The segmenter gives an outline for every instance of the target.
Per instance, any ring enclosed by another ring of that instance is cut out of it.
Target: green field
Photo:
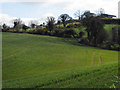
[[[77,88],[95,88],[99,87],[104,88],[108,88],[113,84],[112,80],[116,80],[115,76],[118,74],[118,52],[109,50],[100,49],[92,47],[84,46],[80,45],[76,40],[68,38],[62,38],[49,36],[41,35],[24,34],[14,33],[3,33],[3,62],[2,60],[3,68],[3,88],[36,88],[47,87],[62,88],[67,87],[72,88],[76,87]],[[98,55],[101,55],[102,59],[102,61],[100,61],[100,56]]]

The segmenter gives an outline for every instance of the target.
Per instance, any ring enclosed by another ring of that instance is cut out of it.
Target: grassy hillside
[[[110,80],[115,80],[114,74],[115,75],[117,75],[118,71],[118,52],[116,51],[104,50],[92,47],[83,46],[77,43],[75,40],[66,38],[62,38],[47,36],[38,35],[9,33],[3,33],[3,87],[5,88],[10,87],[14,88],[29,87],[35,88],[44,87],[109,87],[114,83]],[[102,61],[100,61],[100,56],[98,55],[101,55],[102,59]]]

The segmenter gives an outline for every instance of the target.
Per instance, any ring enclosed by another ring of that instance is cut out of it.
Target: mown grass
[[[16,88],[31,87],[35,88],[46,87],[107,87],[111,86],[112,82],[111,79],[114,79],[112,75],[117,75],[118,71],[117,73],[118,67],[117,68],[118,61],[118,52],[116,51],[105,50],[92,47],[84,46],[83,46],[78,43],[73,39],[66,38],[62,38],[47,36],[39,35],[8,33],[3,33],[3,88],[7,88],[9,87]],[[102,64],[100,64],[100,58],[99,54],[101,54],[102,58]],[[99,84],[95,82],[100,81]],[[93,62],[93,56],[94,58],[94,65]],[[94,57],[93,55],[94,52]]]

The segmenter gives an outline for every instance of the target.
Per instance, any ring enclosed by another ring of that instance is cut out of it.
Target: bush
[[[79,38],[82,38],[85,33],[82,31],[79,33]]]
[[[118,44],[114,44],[112,49],[115,50],[120,51],[120,45]]]
[[[112,50],[114,46],[114,43],[107,41],[103,43],[102,48],[110,50]]]
[[[64,31],[64,35],[68,37],[75,37],[76,32],[74,30],[70,29]]]
[[[108,34],[104,29],[102,30],[101,30],[97,37],[97,44],[101,44],[105,41],[107,41],[108,35]]]
[[[37,31],[36,29],[36,33],[42,35],[48,34],[47,30],[42,29],[38,29]]]
[[[81,38],[79,42],[79,43],[87,45],[89,45],[89,40],[86,38]]]
[[[54,30],[54,35],[58,36],[56,35],[58,35],[60,31],[58,30]]]
[[[36,30],[32,30],[27,33],[35,34],[46,35],[48,34],[48,31],[44,29],[38,29]]]
[[[112,40],[113,42],[117,42],[118,40],[118,32],[117,27],[113,27],[112,30]]]
[[[120,21],[120,19],[102,19],[102,21],[106,24],[118,24]]]
[[[64,31],[62,30],[54,30],[54,33],[52,33],[56,36],[60,37],[64,37]]]
[[[66,26],[68,27],[66,28],[78,28],[82,25],[78,24],[70,24]]]
[[[69,37],[67,38],[75,37],[76,33],[75,31],[71,29],[67,29],[65,30],[62,28],[57,28],[56,31],[55,29],[53,34],[56,36],[63,37]]]

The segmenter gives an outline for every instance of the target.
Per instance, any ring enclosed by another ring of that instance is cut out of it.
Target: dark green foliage
[[[120,27],[118,27],[118,43],[120,46]]]
[[[97,37],[97,44],[101,44],[105,41],[106,41],[108,37],[108,34],[103,28],[99,33]]]
[[[63,23],[64,27],[66,27],[66,21],[71,20],[72,20],[72,16],[71,18],[68,14],[61,14],[58,19]]]
[[[8,31],[8,26],[5,24],[3,24],[2,27],[2,31],[4,32]]]
[[[58,19],[57,24],[60,24],[62,22],[59,20]]]
[[[22,20],[18,19],[14,19],[13,21],[14,25],[14,28],[15,32],[19,32],[20,30],[21,28],[22,30]]]
[[[102,21],[106,24],[116,24],[120,23],[120,19],[102,19]]]
[[[54,30],[54,35],[59,36],[60,31],[58,30]]]
[[[79,42],[79,43],[89,45],[89,40],[86,38],[81,38]]]
[[[60,37],[64,37],[65,33],[65,31],[57,29],[57,30],[54,31],[54,35]]]
[[[13,19],[14,27],[15,28],[23,22],[19,19],[15,19],[14,21]]]
[[[40,24],[40,27],[44,26],[42,25],[44,24]]]
[[[61,21],[59,20],[58,19],[57,24],[59,25],[59,29],[60,27]]]
[[[50,33],[46,30],[44,30],[40,28],[36,30],[33,30],[27,33],[35,34],[46,35],[50,35]]]
[[[91,11],[88,11],[84,12],[84,13],[81,17],[82,20],[81,21],[82,25],[86,27],[86,30],[89,42],[91,42],[91,32],[90,34],[91,30],[91,27],[90,29],[91,25],[91,21],[93,17],[93,15],[89,12]]]
[[[43,26],[45,26],[45,23],[43,21]]]
[[[31,24],[31,28],[35,28],[36,25],[33,23]]]
[[[91,38],[93,39],[95,47],[96,46],[98,45],[96,44],[101,44],[105,39],[106,41],[107,36],[106,38],[107,35],[105,30],[104,29],[104,25],[99,17],[95,17],[93,20],[92,22],[91,20]]]
[[[102,22],[100,17],[99,16],[95,16],[88,11],[86,12],[82,15],[82,23],[86,28],[87,33],[89,42],[91,45],[97,46],[97,44],[101,44],[106,38],[106,34],[103,33],[106,33],[104,29],[104,25],[103,22]]]
[[[12,22],[14,23],[14,29],[17,25],[21,24],[21,20],[20,19],[16,19]]]
[[[63,29],[58,29],[54,31],[54,35],[56,36],[63,37],[72,38],[70,37],[75,37],[76,33],[74,30],[70,29],[62,30]]]
[[[112,40],[113,42],[117,42],[118,40],[118,32],[117,27],[113,27],[112,30]]]
[[[22,29],[26,31],[26,29],[30,28],[24,24],[22,26]]]
[[[75,37],[76,32],[72,29],[69,29],[64,31],[65,36],[70,36],[68,37],[72,36]]]
[[[110,50],[110,48],[111,50],[113,45],[115,45],[111,42],[107,41],[105,42],[104,43],[105,47],[103,48],[106,48]]]
[[[79,38],[82,38],[85,33],[82,31],[79,33]]]
[[[76,24],[72,23],[72,24],[67,25],[67,28],[80,28],[81,24]]]
[[[109,41],[104,41],[103,44],[102,44],[98,47],[100,47],[104,49],[113,50],[120,51],[120,45],[116,43]]]

